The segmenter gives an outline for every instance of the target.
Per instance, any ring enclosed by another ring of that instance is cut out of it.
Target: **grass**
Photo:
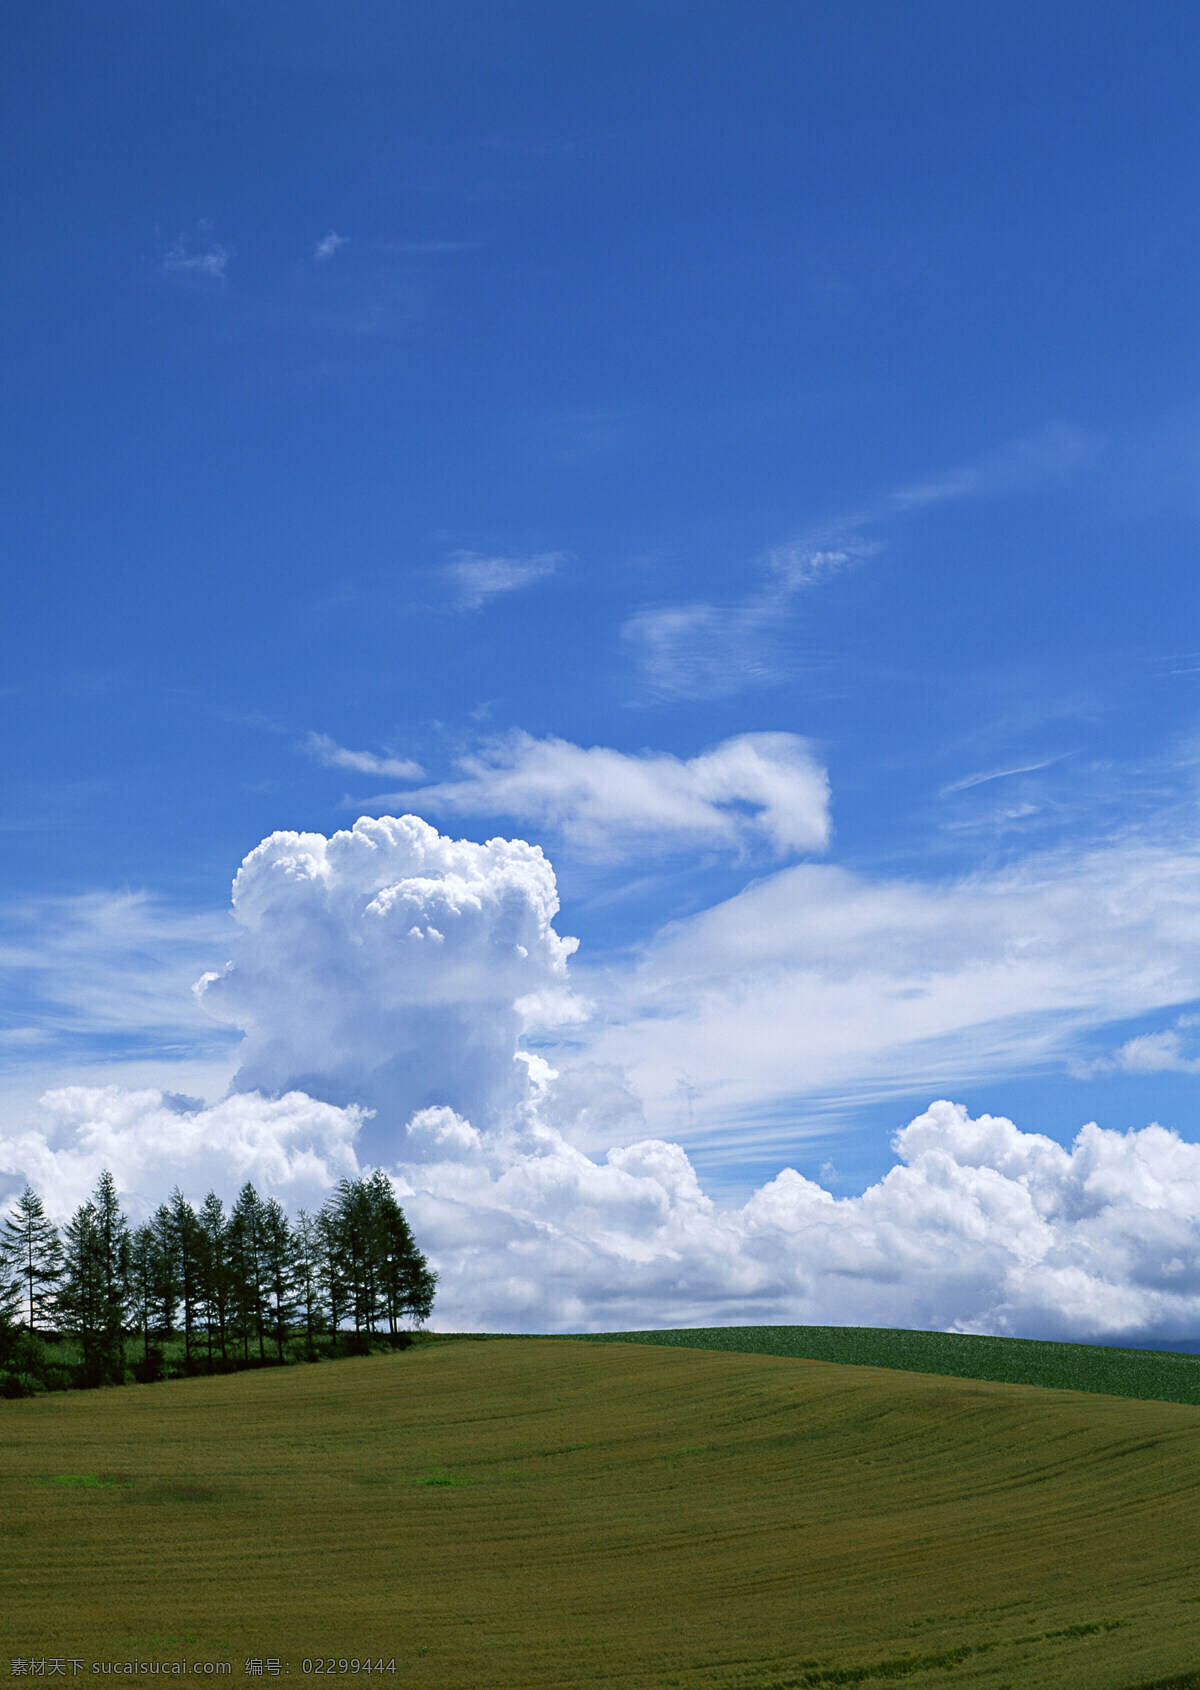
[[[1183,1353],[898,1329],[809,1326],[753,1326],[639,1331],[588,1335],[589,1341],[651,1344],[807,1359],[975,1379],[1092,1392],[1125,1397],[1200,1405],[1200,1356]]]
[[[392,1357],[0,1402],[0,1648],[9,1656],[114,1659],[228,1660],[241,1680],[245,1657],[278,1656],[301,1679],[306,1657],[395,1659],[395,1680],[422,1690],[537,1690],[606,1684],[625,1690],[832,1690],[836,1686],[1018,1690],[1190,1690],[1200,1683],[1200,1413],[1186,1405],[698,1349],[514,1339],[501,1343],[425,1343]]]

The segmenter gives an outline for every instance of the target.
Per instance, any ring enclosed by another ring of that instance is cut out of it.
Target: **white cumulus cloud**
[[[745,733],[687,760],[662,753],[627,754],[607,747],[585,748],[556,738],[538,739],[520,731],[459,762],[463,778],[425,787],[403,795],[404,802],[443,813],[500,814],[548,828],[581,850],[613,857],[639,852],[713,847],[736,850],[761,843],[780,855],[825,848],[829,838],[829,784],[807,741],[791,733]]]
[[[703,1188],[685,1144],[654,1128],[663,1077],[689,1069],[724,1085],[724,1131],[735,1137],[741,1108],[787,1088],[852,1074],[911,1084],[922,1051],[945,1068],[969,1044],[974,1065],[1017,1026],[1029,1049],[1057,1019],[1196,990],[1200,898],[1193,859],[1119,846],[1062,870],[934,888],[874,886],[830,869],[789,869],[660,938],[627,988],[642,1017],[577,1029],[574,1057],[557,1072],[521,1042],[533,1017],[574,1014],[552,869],[540,850],[520,840],[454,841],[413,816],[367,820],[335,835],[275,833],[246,858],[234,887],[238,933],[229,967],[204,979],[203,1001],[244,1032],[241,1066],[229,1096],[210,1104],[147,1087],[56,1086],[26,1121],[0,1126],[0,1174],[10,1191],[31,1178],[61,1218],[89,1193],[102,1166],[111,1168],[131,1210],[144,1214],[176,1184],[197,1199],[210,1187],[230,1198],[246,1178],[293,1206],[318,1204],[340,1177],[385,1166],[441,1279],[436,1319],[442,1327],[558,1330],[760,1321],[899,1325],[1051,1337],[1178,1341],[1194,1335],[1200,1312],[1200,1147],[1156,1125],[1124,1134],[1085,1125],[1071,1147],[946,1101],[933,1104],[895,1136],[896,1165],[860,1196],[839,1198],[788,1166],[739,1206],[719,1207]],[[1153,1034],[1142,1064],[1191,1060]]]
[[[939,1101],[895,1136],[898,1164],[861,1196],[840,1199],[788,1167],[740,1207],[720,1211],[704,1193],[683,1147],[656,1139],[633,1143],[595,1162],[544,1125],[481,1136],[448,1111],[430,1111],[413,1124],[426,1158],[396,1169],[397,1190],[443,1273],[438,1322],[450,1328],[559,1330],[750,1322],[885,1325],[1051,1337],[1184,1339],[1193,1335],[1200,1310],[1200,1148],[1157,1126],[1122,1135],[1086,1125],[1070,1150],[997,1116],[971,1119],[963,1107]]]
[[[374,1153],[394,1152],[403,1123],[419,1108],[446,1104],[485,1126],[519,1105],[530,1089],[525,1065],[515,1059],[518,1037],[534,1010],[545,1015],[566,997],[566,962],[575,944],[552,928],[558,902],[553,870],[539,848],[521,841],[493,840],[485,845],[447,839],[418,817],[361,820],[332,836],[276,832],[246,858],[234,883],[234,912],[239,928],[230,966],[200,983],[205,1006],[246,1033],[234,1089],[271,1094],[298,1089],[337,1105],[361,1104],[378,1111],[368,1138]]]
[[[788,1167],[738,1207],[717,1209],[680,1144],[647,1138],[590,1158],[541,1118],[537,1093],[553,1080],[543,1073],[532,1097],[502,1125],[483,1131],[447,1105],[423,1108],[410,1121],[392,1181],[441,1280],[435,1324],[444,1329],[561,1331],[752,1322],[881,1325],[1089,1340],[1187,1342],[1200,1319],[1200,1148],[1157,1126],[1120,1134],[1085,1125],[1069,1150],[1000,1116],[972,1118],[960,1104],[936,1102],[894,1137],[897,1164],[859,1197],[840,1198]],[[363,1113],[292,1092],[276,1099],[238,1093],[210,1107],[151,1090],[70,1087],[46,1094],[34,1122],[0,1137],[0,1171],[35,1181],[60,1219],[89,1194],[102,1167],[109,1167],[134,1217],[148,1213],[175,1183],[197,1198],[210,1188],[230,1200],[246,1178],[293,1206],[318,1206],[339,1178],[362,1172]]]
[[[196,1202],[211,1188],[228,1201],[247,1180],[291,1206],[319,1206],[339,1179],[360,1172],[354,1144],[365,1115],[359,1107],[338,1108],[293,1091],[274,1099],[255,1094],[234,1094],[211,1106],[154,1089],[74,1085],[46,1092],[30,1121],[21,1129],[0,1135],[0,1174],[31,1181],[44,1195],[49,1210],[61,1221],[92,1193],[101,1170],[110,1169],[131,1212],[140,1217],[154,1209],[177,1183]]]
[[[1071,1071],[1079,1078],[1119,1071],[1131,1074],[1145,1074],[1171,1072],[1186,1073],[1200,1073],[1200,1057],[1188,1055],[1187,1045],[1196,1041],[1186,1039],[1183,1030],[1193,1028],[1200,1019],[1194,1015],[1182,1015],[1177,1017],[1173,1028],[1141,1034],[1128,1039],[1109,1056],[1102,1056],[1089,1061],[1076,1060],[1071,1063]]]

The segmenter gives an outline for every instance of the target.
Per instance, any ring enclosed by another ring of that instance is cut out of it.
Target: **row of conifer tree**
[[[182,1349],[183,1371],[201,1372],[284,1360],[286,1340],[303,1336],[308,1359],[316,1357],[320,1338],[336,1351],[340,1335],[362,1342],[427,1321],[437,1280],[419,1249],[385,1173],[342,1182],[316,1215],[301,1211],[290,1221],[280,1205],[245,1184],[228,1214],[221,1199],[211,1191],[197,1210],[178,1188],[144,1224],[132,1228],[121,1207],[113,1176],[105,1171],[91,1197],[59,1232],[29,1185],[0,1224],[0,1331],[11,1347],[18,1333],[71,1333],[81,1354],[73,1382],[88,1386],[122,1382],[127,1376],[127,1339],[139,1339],[135,1378],[160,1377],[166,1343]]]

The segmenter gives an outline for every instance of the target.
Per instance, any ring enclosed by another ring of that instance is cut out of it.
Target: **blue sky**
[[[1187,4],[576,3],[86,5],[48,0],[4,23],[5,317],[3,1003],[12,1107],[60,1083],[151,1085],[213,1100],[237,1068],[239,1035],[195,1006],[189,983],[230,955],[229,881],[246,853],[276,829],[325,833],[409,808],[454,835],[530,839],[553,861],[584,1019],[529,1035],[529,1049],[625,1075],[651,1132],[685,1144],[709,1191],[742,1198],[786,1163],[853,1193],[891,1167],[890,1134],[940,1096],[1068,1143],[1085,1120],[1124,1134],[1156,1120],[1195,1143],[1200,866],[1195,849],[1200,631],[1196,627],[1198,21]],[[766,940],[801,908],[821,910],[829,932],[779,955]],[[750,1033],[762,1025],[773,1055],[829,1012],[819,1051],[770,1067]],[[888,1021],[940,981],[955,1010]],[[761,781],[782,781],[792,821],[771,823]],[[630,818],[621,783],[645,779],[649,808]],[[617,754],[591,788],[589,748]],[[778,1020],[757,1000],[778,979]]]

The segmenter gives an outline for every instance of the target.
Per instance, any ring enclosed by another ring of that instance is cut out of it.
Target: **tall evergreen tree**
[[[203,1293],[202,1264],[203,1238],[195,1210],[177,1186],[171,1194],[168,1207],[170,1247],[174,1257],[184,1334],[185,1367],[190,1367],[193,1359],[193,1345]]]
[[[219,1344],[222,1360],[227,1362],[227,1341],[230,1313],[230,1247],[229,1228],[222,1200],[211,1190],[205,1198],[197,1216],[202,1242],[202,1271],[204,1320],[207,1334],[209,1363],[212,1363],[214,1327]]]
[[[378,1310],[377,1251],[375,1247],[372,1204],[370,1194],[364,1181],[344,1179],[339,1182],[335,1195],[327,1206],[330,1212],[329,1227],[335,1240],[347,1302],[347,1313],[352,1315],[356,1337],[373,1333]]]
[[[104,1334],[106,1294],[103,1246],[98,1214],[94,1203],[88,1202],[80,1206],[64,1230],[64,1264],[61,1282],[54,1304],[58,1324],[78,1337],[82,1354],[81,1383],[90,1388],[102,1384],[106,1369]]]
[[[0,1254],[0,1367],[6,1367],[18,1345],[18,1336],[21,1305],[21,1284],[19,1280],[11,1276],[4,1257]]]
[[[149,1370],[151,1358],[151,1335],[155,1324],[158,1278],[158,1243],[153,1226],[144,1223],[132,1233],[128,1255],[127,1286],[130,1307],[136,1327],[142,1333],[145,1365]]]
[[[28,1184],[2,1225],[6,1255],[21,1285],[28,1327],[31,1334],[53,1308],[55,1293],[62,1271],[62,1248],[57,1229],[45,1214],[42,1200]]]
[[[396,1199],[391,1182],[382,1170],[376,1170],[367,1183],[372,1217],[372,1241],[378,1256],[378,1279],[391,1335],[397,1334],[399,1322],[407,1316],[422,1325],[431,1311],[437,1276],[429,1269],[425,1258],[419,1250],[401,1207]]]
[[[20,1318],[22,1287],[21,1280],[13,1271],[13,1266],[2,1239],[0,1239],[0,1335],[7,1335],[14,1330]]]
[[[318,1220],[301,1208],[292,1227],[291,1245],[292,1280],[297,1307],[303,1314],[306,1338],[306,1352],[309,1360],[315,1359],[315,1334],[324,1311],[323,1280],[324,1257]]]
[[[283,1362],[285,1338],[296,1307],[293,1289],[293,1256],[291,1232],[283,1209],[275,1199],[271,1199],[262,1205],[261,1235],[264,1281],[270,1304],[270,1322],[272,1334],[277,1345],[279,1360]]]
[[[152,1259],[153,1291],[158,1334],[164,1343],[169,1342],[174,1332],[181,1291],[181,1280],[174,1219],[169,1205],[163,1202],[154,1213],[149,1224],[153,1239]]]
[[[315,1223],[318,1242],[320,1266],[319,1275],[323,1303],[328,1315],[333,1354],[336,1354],[337,1336],[345,1318],[349,1302],[349,1289],[341,1238],[341,1231],[336,1204],[331,1199],[320,1209]]]
[[[431,1311],[437,1281],[414,1239],[388,1178],[380,1169],[367,1180],[343,1179],[317,1219],[321,1236],[325,1284],[335,1333],[343,1318],[352,1316],[356,1335],[374,1335],[385,1318],[393,1336],[405,1317],[423,1322]]]
[[[59,1323],[80,1336],[83,1384],[91,1386],[120,1381],[124,1378],[124,1325],[126,1312],[129,1259],[128,1225],[121,1210],[111,1173],[102,1173],[93,1200],[81,1206],[65,1230],[65,1260],[62,1284],[54,1305]]]
[[[264,1207],[251,1182],[246,1182],[232,1209],[229,1229],[232,1278],[232,1304],[237,1326],[243,1342],[243,1358],[248,1361],[250,1337],[257,1336],[260,1361],[265,1359],[266,1297],[266,1278],[264,1256],[263,1215]]]
[[[105,1283],[106,1321],[123,1324],[127,1308],[127,1279],[129,1268],[130,1233],[127,1220],[121,1208],[114,1178],[110,1171],[104,1170],[100,1175],[92,1201],[96,1209]]]

